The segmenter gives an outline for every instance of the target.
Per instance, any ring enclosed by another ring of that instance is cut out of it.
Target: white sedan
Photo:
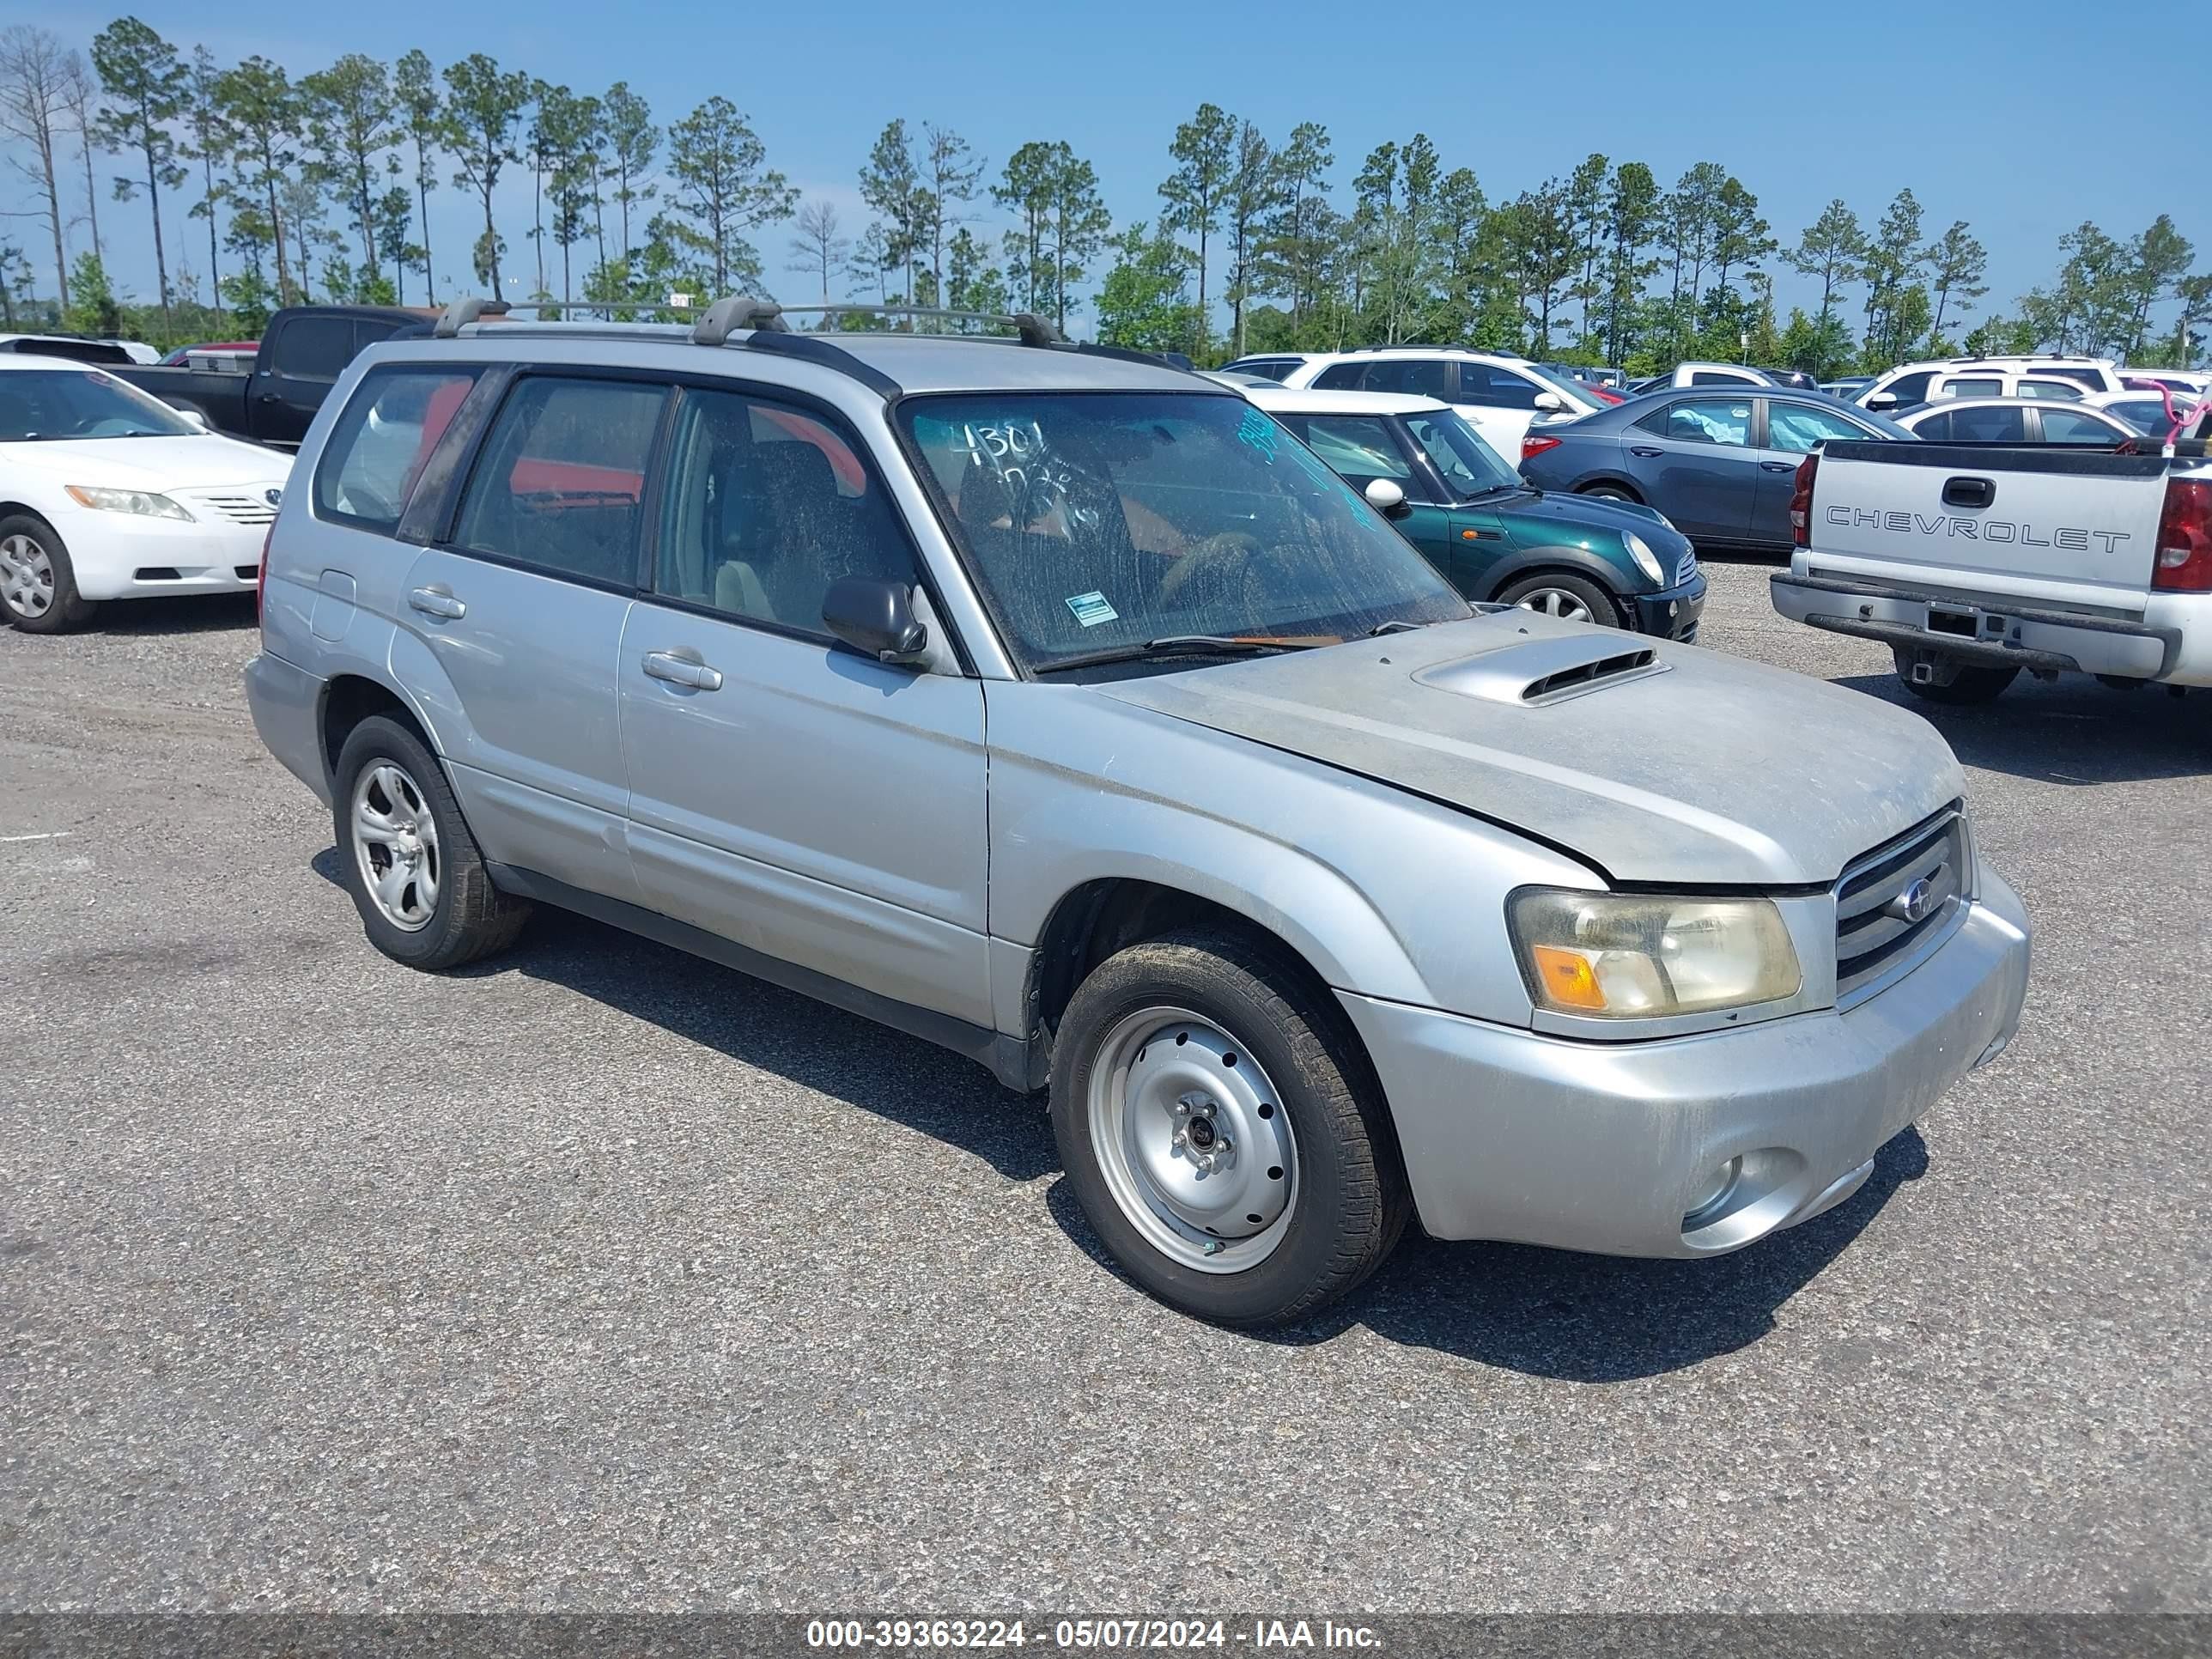
[[[31,356],[0,356],[0,609],[19,629],[51,633],[82,624],[100,601],[184,592],[238,592],[256,588],[264,534],[274,519],[290,466],[289,456],[209,432],[195,421],[95,367]]]

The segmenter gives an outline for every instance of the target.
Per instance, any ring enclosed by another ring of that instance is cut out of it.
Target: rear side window
[[[362,378],[332,432],[317,465],[313,496],[317,517],[388,535],[394,532],[421,471],[481,372],[477,368],[393,366],[377,368]]]
[[[635,584],[641,510],[646,473],[667,388],[638,382],[535,377],[521,381],[502,405],[472,471],[452,545],[456,549],[552,573],[622,587]]]
[[[1322,372],[1313,383],[1317,389],[1344,390],[1359,389],[1368,365],[1361,362],[1348,362],[1331,366]]]
[[[1676,402],[1638,421],[1638,426],[1671,440],[1727,446],[1747,446],[1750,441],[1751,404],[1748,399],[1695,398]]]
[[[2038,366],[2036,372],[2042,376],[2071,381],[2088,390],[2100,391],[2104,389],[2103,377],[2098,373],[2091,369],[2045,366]]]
[[[2121,434],[2114,432],[2110,426],[2087,410],[2051,408],[2041,411],[2043,437],[2045,442],[2104,445],[2108,447],[2121,441]]]
[[[2043,379],[2022,379],[2017,384],[2015,394],[2021,398],[2063,401],[2081,399],[2085,394],[2078,383],[2069,380]]]
[[[328,381],[336,380],[354,356],[353,323],[343,317],[299,317],[287,322],[279,338],[271,345],[270,368],[290,379]]]
[[[1690,382],[1692,386],[1741,385],[1757,384],[1751,376],[1700,370],[1692,372]]]

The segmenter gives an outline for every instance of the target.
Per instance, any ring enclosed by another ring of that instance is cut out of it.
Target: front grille
[[[1679,561],[1674,574],[1674,584],[1678,586],[1687,583],[1696,574],[1698,566],[1696,555],[1693,548],[1684,553]]]
[[[190,498],[196,503],[209,507],[234,522],[253,526],[264,526],[274,521],[277,508],[258,492],[248,494],[222,494],[206,492]]]
[[[1968,850],[1963,814],[1954,804],[1907,833],[1868,853],[1847,866],[1834,889],[1837,902],[1837,992],[1838,1006],[1874,994],[1937,945],[1970,893]],[[1918,915],[1909,914],[1908,897],[1923,881]]]

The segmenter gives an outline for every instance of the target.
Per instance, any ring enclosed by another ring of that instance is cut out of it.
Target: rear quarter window
[[[318,463],[313,488],[316,517],[386,535],[393,533],[424,465],[482,372],[480,367],[425,366],[380,367],[362,377],[336,425]]]

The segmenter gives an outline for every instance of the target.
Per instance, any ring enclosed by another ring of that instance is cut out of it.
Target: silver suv
[[[1474,611],[1382,519],[1269,416],[1227,388],[1135,355],[1070,345],[1025,319],[1018,339],[789,332],[772,307],[725,301],[694,327],[467,322],[472,301],[424,339],[374,347],[348,368],[307,438],[266,553],[262,650],[246,672],[254,720],[268,747],[331,807],[344,878],[372,944],[402,963],[445,969],[508,945],[536,902],[584,912],[958,1049],[1024,1093],[1045,1092],[1068,1178],[1097,1235],[1138,1281],[1175,1306],[1230,1324],[1295,1319],[1359,1283],[1416,1215],[1431,1234],[1678,1258],[1731,1251],[1840,1203],[1867,1177],[1875,1151],[2010,1038],[2027,981],[2028,927],[2014,893],[1973,852],[1957,763],[1922,720],[1856,693],[1703,650],[1518,611]]]

